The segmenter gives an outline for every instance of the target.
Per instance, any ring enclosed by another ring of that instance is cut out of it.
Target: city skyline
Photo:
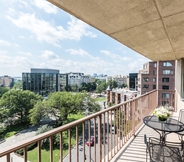
[[[127,75],[130,73],[138,72],[138,70],[142,69],[142,65],[150,60],[146,58],[99,31],[65,12],[44,0],[40,0],[38,1],[34,0],[28,3],[27,1],[19,0],[9,0],[11,1],[2,0],[0,15],[0,22],[1,20],[0,29],[1,27],[0,36],[0,76],[7,75],[12,76],[21,76],[23,72],[30,72],[30,68],[39,68],[56,69],[60,70],[60,73],[77,72],[81,72],[86,75],[88,74],[93,75],[94,73],[101,74],[107,74],[108,76],[123,75]]]

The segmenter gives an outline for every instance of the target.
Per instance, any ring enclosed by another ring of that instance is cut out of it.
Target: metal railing
[[[35,144],[37,149],[37,161],[39,162],[43,161],[42,150],[42,141],[45,139],[49,139],[49,147],[48,147],[50,159],[47,160],[51,162],[58,161],[63,162],[67,161],[71,162],[72,161],[78,162],[85,161],[91,161],[98,162],[105,161],[110,161],[126,143],[135,133],[138,128],[142,125],[142,119],[147,115],[151,114],[157,105],[157,89],[146,94],[127,101],[93,114],[85,117],[81,119],[62,126],[54,129],[45,133],[36,136],[9,147],[4,148],[0,150],[0,157],[6,156],[6,161],[11,162],[11,153],[15,152],[16,150],[23,149],[23,156],[24,162],[28,161],[29,154],[28,147],[31,145]],[[59,136],[59,141],[60,145],[59,150],[59,160],[56,160],[54,153],[53,155],[54,148],[54,144],[53,137],[57,135]],[[94,137],[94,141],[91,141],[91,145],[87,146],[86,142],[92,136]],[[67,146],[67,154],[65,157],[64,150],[64,145],[68,145]],[[65,143],[64,138],[64,134],[67,135],[68,140],[67,144]],[[74,143],[71,141],[75,141]]]

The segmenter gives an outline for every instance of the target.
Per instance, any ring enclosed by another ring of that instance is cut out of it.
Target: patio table
[[[147,116],[143,118],[143,120],[144,124],[153,129],[157,132],[158,132],[160,136],[160,140],[163,144],[165,141],[165,136],[169,133],[175,133],[179,132],[184,131],[184,124],[181,122],[175,119],[171,118],[169,118],[165,121],[160,121],[159,122],[158,117],[154,116]]]
[[[150,152],[152,155],[156,160],[157,161],[162,161],[162,162],[166,161],[169,162],[167,161],[175,162],[173,161],[183,162],[181,155],[180,157],[180,152],[178,147],[175,146],[179,143],[169,142],[165,140],[165,136],[169,133],[175,133],[179,132],[184,131],[184,124],[181,122],[175,119],[171,118],[169,118],[165,121],[159,121],[157,116],[147,116],[143,118],[143,120],[144,124],[158,132],[160,136],[160,139],[157,140],[161,141],[157,144],[152,143],[151,145],[152,149],[152,154],[150,150]],[[169,147],[168,143],[172,143],[173,144],[173,148],[171,144]],[[173,159],[177,159],[178,160],[173,160]]]

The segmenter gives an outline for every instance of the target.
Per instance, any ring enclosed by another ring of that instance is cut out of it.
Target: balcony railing
[[[56,134],[59,134],[60,148],[59,159],[60,162],[65,161],[72,161],[79,162],[87,160],[88,161],[100,162],[103,161],[110,161],[126,143],[131,137],[135,135],[136,130],[142,125],[142,120],[144,116],[151,114],[157,105],[158,100],[157,99],[158,92],[159,91],[155,90],[146,94],[103,110],[101,111],[85,117],[81,119],[62,126],[54,129],[45,133],[36,136],[9,147],[4,148],[0,150],[0,157],[6,157],[6,162],[11,162],[11,153],[15,152],[16,150],[23,149],[23,156],[24,162],[29,161],[28,157],[29,151],[27,150],[30,145],[36,144],[37,150],[37,161],[40,162],[42,161],[42,148],[41,144],[44,139],[49,139],[49,155],[50,159],[47,160],[51,162],[57,161],[53,152],[54,149],[53,138]],[[64,142],[63,137],[63,133],[66,133],[67,131],[68,140],[67,144],[68,148],[67,156],[64,156],[63,149]],[[90,136],[94,136],[94,146],[87,146],[86,142]],[[72,145],[72,141],[75,136],[75,143]]]

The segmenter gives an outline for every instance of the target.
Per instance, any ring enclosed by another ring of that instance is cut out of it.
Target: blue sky
[[[0,11],[0,75],[21,76],[23,72],[30,72],[30,68],[43,68],[56,69],[60,70],[60,73],[75,72],[82,72],[85,74],[106,74],[109,76],[122,75],[127,75],[133,72],[138,72],[138,70],[142,69],[142,65],[150,60],[135,52],[94,28],[70,15],[64,11],[44,0],[33,0],[29,1],[21,0],[1,0]]]

